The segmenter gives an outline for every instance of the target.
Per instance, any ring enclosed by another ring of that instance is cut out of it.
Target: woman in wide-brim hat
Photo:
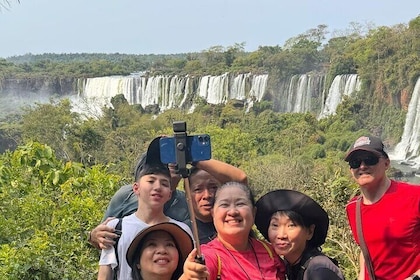
[[[164,222],[146,228],[139,233],[137,235],[129,246],[126,257],[128,263],[132,269],[132,278],[135,280],[147,280],[151,279],[168,280],[177,280],[182,273],[182,267],[186,258],[193,248],[193,241],[190,235],[183,229],[175,223],[168,222]]]
[[[281,256],[286,260],[288,279],[293,280],[327,279],[336,280],[344,279],[340,270],[332,260],[321,252],[320,247],[325,241],[329,225],[329,220],[328,215],[323,208],[310,197],[300,192],[292,190],[276,190],[266,194],[259,199],[256,204],[257,210],[255,222],[258,229],[265,238],[270,241],[277,254]]]

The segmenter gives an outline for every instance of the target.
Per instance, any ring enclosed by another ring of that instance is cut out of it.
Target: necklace
[[[238,261],[234,255],[232,253],[224,244],[224,243],[219,240],[219,241],[227,251],[229,254],[240,268],[244,273],[247,277],[247,279],[252,280],[244,268]],[[261,279],[263,280],[265,279],[260,266],[259,261],[256,254],[255,250],[252,244],[252,242],[249,238],[248,242],[250,246],[256,261],[258,268],[259,273],[260,271]]]

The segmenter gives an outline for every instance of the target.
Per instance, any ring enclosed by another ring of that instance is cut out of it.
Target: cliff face
[[[24,96],[35,93],[40,94],[45,94],[53,96],[60,96],[73,95],[77,94],[77,80],[73,78],[54,78],[47,77],[43,78],[7,79],[0,80],[0,94],[3,95]]]

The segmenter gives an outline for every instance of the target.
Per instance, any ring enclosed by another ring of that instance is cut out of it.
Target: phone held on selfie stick
[[[181,175],[184,180],[184,187],[188,208],[195,247],[197,251],[197,255],[195,259],[197,263],[205,264],[204,256],[201,253],[198,229],[196,222],[194,208],[191,199],[191,192],[189,184],[190,169],[186,165],[197,161],[208,160],[211,158],[211,153],[210,136],[206,134],[188,136],[186,130],[186,122],[182,121],[173,122],[174,137],[164,137],[160,138],[160,145],[161,163],[175,163],[175,172],[180,175]]]
[[[205,160],[209,160],[211,157],[211,147],[210,136],[207,134],[201,134],[197,135],[189,135],[186,140],[187,144],[186,155],[186,159],[187,163],[191,163]],[[161,162],[166,164],[169,163],[176,163],[176,144],[175,137],[163,137],[159,140],[160,142],[160,150]]]

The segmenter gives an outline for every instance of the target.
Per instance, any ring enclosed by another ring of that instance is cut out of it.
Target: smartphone
[[[187,136],[187,144],[186,159],[187,163],[189,163],[211,159],[211,145],[210,136],[207,134],[200,134],[198,135],[193,135]],[[161,162],[166,164],[169,163],[176,163],[176,149],[175,144],[176,142],[174,137],[163,137],[159,139],[160,143],[160,154]]]

